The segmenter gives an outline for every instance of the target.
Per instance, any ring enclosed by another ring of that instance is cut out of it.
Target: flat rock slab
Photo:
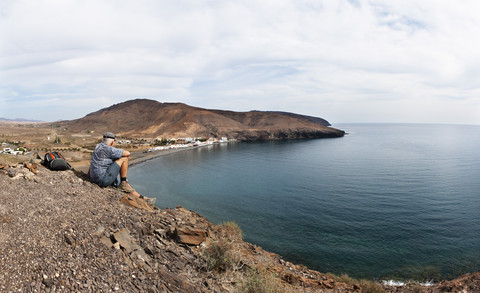
[[[132,196],[128,194],[124,194],[122,200],[121,198],[121,202],[125,204],[136,208],[145,210],[151,212],[155,211],[154,210],[145,200]]]
[[[129,253],[133,251],[132,244],[132,240],[130,236],[128,231],[125,229],[121,229],[121,230],[113,234],[115,239],[120,245],[120,246],[124,248],[127,253]]]
[[[205,241],[206,239],[206,235],[207,235],[205,231],[201,229],[188,227],[180,227],[175,229],[175,231],[174,235],[177,241],[184,244],[191,245],[198,245]]]

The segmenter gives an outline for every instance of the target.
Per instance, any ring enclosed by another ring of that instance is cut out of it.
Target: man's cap
[[[103,138],[108,138],[115,139],[115,135],[111,132],[106,132],[103,134]]]

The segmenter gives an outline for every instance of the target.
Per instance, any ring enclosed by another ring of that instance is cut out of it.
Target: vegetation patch
[[[381,293],[385,292],[385,291],[382,286],[378,283],[373,281],[362,279],[358,280],[348,276],[347,274],[343,274],[339,276],[332,274],[328,274],[328,276],[335,280],[337,282],[345,283],[349,286],[359,286],[361,289],[360,293]]]
[[[242,239],[242,232],[239,226],[234,222],[227,222],[217,227],[217,238],[202,250],[202,258],[204,263],[204,267],[209,271],[223,272],[236,269],[239,257],[235,252],[234,246],[235,242]]]
[[[227,270],[232,268],[235,262],[232,254],[231,247],[228,242],[222,241],[214,241],[202,251],[202,256],[204,263],[205,268],[209,271],[223,272]]]
[[[220,238],[225,238],[229,241],[231,242],[238,241],[242,240],[243,236],[243,233],[241,229],[237,223],[232,221],[230,221],[222,224],[217,227],[217,234],[218,232]]]
[[[255,269],[248,269],[245,275],[245,279],[240,284],[240,292],[245,293],[281,293],[286,292],[284,288],[281,283],[280,279],[274,274],[269,272],[265,269],[253,270]]]

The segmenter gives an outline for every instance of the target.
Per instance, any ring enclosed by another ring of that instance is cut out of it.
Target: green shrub
[[[224,241],[216,241],[213,242],[203,250],[202,255],[205,267],[208,271],[212,271],[223,272],[232,267],[234,263],[233,257],[232,256],[230,244]]]
[[[227,222],[217,226],[217,237],[211,244],[203,249],[202,254],[202,259],[204,263],[204,267],[209,271],[223,272],[230,269],[234,269],[237,262],[238,257],[235,253],[235,249],[236,245],[235,242],[242,239],[242,232],[239,226],[234,222]]]

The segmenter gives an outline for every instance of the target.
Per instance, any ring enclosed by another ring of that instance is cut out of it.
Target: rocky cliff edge
[[[342,282],[331,275],[323,274],[283,260],[280,256],[266,251],[241,239],[241,232],[233,222],[216,226],[197,213],[178,207],[174,209],[160,209],[137,202],[113,188],[101,188],[89,182],[84,174],[71,171],[54,172],[30,163],[8,165],[0,164],[0,292],[7,292],[198,292],[381,292],[385,290],[396,292],[477,292],[480,283],[478,275],[465,275],[463,281],[458,280],[431,287],[402,287],[382,287],[378,284],[359,282]]]

